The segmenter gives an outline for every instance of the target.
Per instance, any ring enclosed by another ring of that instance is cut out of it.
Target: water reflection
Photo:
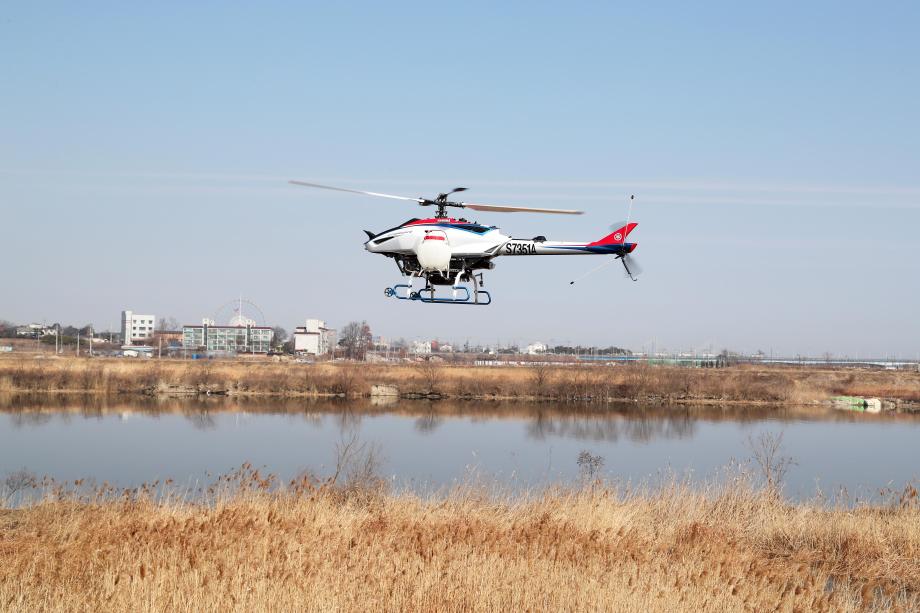
[[[299,417],[316,427],[321,427],[324,419],[331,416],[340,432],[360,427],[365,416],[387,414],[412,417],[416,432],[430,434],[452,418],[474,421],[515,420],[526,422],[527,435],[540,441],[556,438],[603,442],[629,441],[642,443],[658,439],[685,439],[694,437],[699,422],[757,423],[767,421],[783,423],[817,421],[861,423],[902,421],[917,424],[918,418],[910,415],[867,415],[829,409],[756,405],[738,407],[726,406],[651,405],[630,403],[606,405],[595,404],[445,401],[391,401],[382,406],[375,400],[359,400],[206,396],[182,397],[110,396],[91,394],[0,394],[0,413],[10,414],[13,428],[41,426],[53,420],[69,421],[74,415],[87,419],[117,415],[123,420],[138,415],[155,419],[165,415],[182,414],[195,429],[210,430],[216,427],[215,415],[224,413],[279,414]]]
[[[181,397],[113,396],[90,394],[0,394],[0,412],[15,416],[14,423],[21,425],[41,425],[51,419],[78,415],[84,418],[99,418],[116,414],[126,419],[135,414],[153,418],[163,415],[181,414],[205,428],[212,427],[215,412],[300,415],[306,419],[332,415],[342,429],[360,426],[363,417],[369,415],[392,414],[414,417],[419,432],[431,432],[451,417],[474,420],[514,419],[531,421],[528,430],[538,439],[561,436],[591,440],[614,441],[624,438],[637,441],[647,441],[658,437],[677,438],[693,436],[694,424],[700,421],[715,422],[752,423],[767,421],[902,422],[917,423],[919,417],[907,414],[873,415],[834,410],[824,407],[791,407],[764,405],[725,406],[713,405],[687,405],[548,403],[403,400],[382,405],[372,400],[205,396]]]
[[[210,410],[206,409],[186,409],[181,412],[191,423],[196,429],[207,430],[214,429],[217,424]]]
[[[422,433],[431,433],[443,423],[443,419],[438,415],[432,412],[424,415],[415,420],[415,426],[416,430]]]
[[[155,398],[120,396],[46,395],[0,395],[0,473],[24,467],[38,474],[72,479],[89,477],[125,485],[169,476],[180,481],[233,470],[248,461],[288,479],[306,469],[322,474],[332,458],[336,442],[356,431],[367,443],[379,445],[386,462],[382,467],[394,481],[443,485],[461,481],[472,467],[483,474],[522,485],[570,480],[578,477],[577,459],[584,450],[604,459],[604,476],[640,480],[668,468],[705,475],[751,454],[744,441],[760,432],[784,432],[785,452],[799,462],[789,480],[800,491],[814,493],[816,480],[828,487],[902,483],[916,476],[920,455],[916,443],[920,419],[907,415],[865,415],[820,408],[765,406],[674,406],[448,401],[403,401],[382,406],[368,401],[314,400],[299,398],[233,397]]]
[[[687,438],[693,435],[696,421],[687,410],[679,409],[664,414],[656,415],[654,410],[633,407],[625,410],[606,411],[602,414],[592,413],[577,413],[570,415],[554,415],[541,412],[532,420],[527,429],[528,434],[539,441],[552,437],[564,437],[582,440],[615,442],[623,438],[636,442],[647,442],[655,438]]]

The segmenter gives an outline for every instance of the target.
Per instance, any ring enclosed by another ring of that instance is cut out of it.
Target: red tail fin
[[[616,230],[610,234],[590,244],[591,245],[607,245],[624,243],[627,237],[638,224],[634,222],[632,222]]]

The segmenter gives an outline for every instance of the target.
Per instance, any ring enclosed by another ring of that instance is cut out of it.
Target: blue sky
[[[0,211],[6,269],[0,291],[0,318],[114,325],[122,307],[197,322],[240,293],[257,302],[271,322],[290,328],[306,317],[322,317],[335,326],[365,318],[381,335],[491,342],[547,341],[688,349],[706,347],[801,353],[916,355],[920,348],[920,243],[915,236],[920,225],[920,8],[914,3],[649,4],[641,7],[596,3],[288,3],[48,3],[9,4],[0,14]],[[613,266],[570,288],[568,281],[596,265],[592,258],[500,259],[485,281],[496,302],[488,308],[441,308],[386,300],[382,288],[399,280],[391,261],[364,253],[362,229],[381,230],[420,213],[406,204],[290,187],[289,177],[425,197],[458,185],[470,187],[470,200],[585,209],[584,217],[478,214],[513,235],[577,240],[597,238],[625,214],[627,196],[636,193],[637,252],[646,272],[637,284],[624,280]]]

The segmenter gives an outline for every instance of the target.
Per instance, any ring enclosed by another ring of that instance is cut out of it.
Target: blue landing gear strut
[[[391,287],[387,287],[384,294],[388,297],[394,297],[401,300],[419,301],[424,303],[470,305],[484,306],[491,303],[491,296],[487,291],[474,287],[473,293],[465,286],[451,287],[451,297],[439,297],[435,295],[435,288],[430,286],[416,291],[410,291],[409,284],[398,284]],[[454,297],[455,293],[459,294]]]

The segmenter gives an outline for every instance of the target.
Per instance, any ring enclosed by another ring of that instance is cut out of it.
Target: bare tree
[[[166,316],[168,317],[160,318],[157,322],[156,328],[158,332],[169,331],[178,331],[181,327],[178,321],[175,317],[171,316]]]
[[[4,479],[2,485],[2,492],[4,506],[14,501],[17,495],[29,488],[34,487],[38,482],[36,475],[24,469],[9,473]]]
[[[549,369],[545,362],[538,362],[530,367],[531,371],[531,377],[533,382],[536,395],[541,395],[545,393],[545,389],[549,373]]]
[[[279,326],[274,326],[271,344],[274,348],[275,347],[283,345],[288,338],[288,332],[284,328]]]
[[[352,359],[361,360],[365,359],[367,351],[371,346],[372,342],[372,334],[369,326],[366,321],[359,322],[354,321],[345,325],[342,330],[340,335],[339,346],[343,348],[346,357]]]
[[[17,327],[14,323],[7,320],[0,319],[0,337],[14,337],[16,334],[16,327]]]
[[[378,445],[361,442],[357,432],[353,430],[347,437],[344,433],[335,447],[336,462],[334,472],[329,481],[334,485],[341,487],[343,492],[350,497],[359,497],[366,498],[380,492],[385,485],[385,481],[380,475],[380,469],[383,462]]]
[[[579,454],[577,461],[580,470],[584,480],[589,481],[593,481],[603,466],[605,461],[603,457],[599,455],[594,455],[586,450],[582,450]]]
[[[439,392],[439,385],[441,377],[441,369],[438,363],[431,359],[426,360],[426,361],[419,363],[418,367],[427,393],[431,394]]]
[[[783,437],[783,433],[776,434],[769,432],[762,432],[756,439],[748,435],[747,446],[751,451],[754,462],[760,470],[767,490],[776,496],[782,488],[788,470],[797,463],[792,457],[781,455]]]

